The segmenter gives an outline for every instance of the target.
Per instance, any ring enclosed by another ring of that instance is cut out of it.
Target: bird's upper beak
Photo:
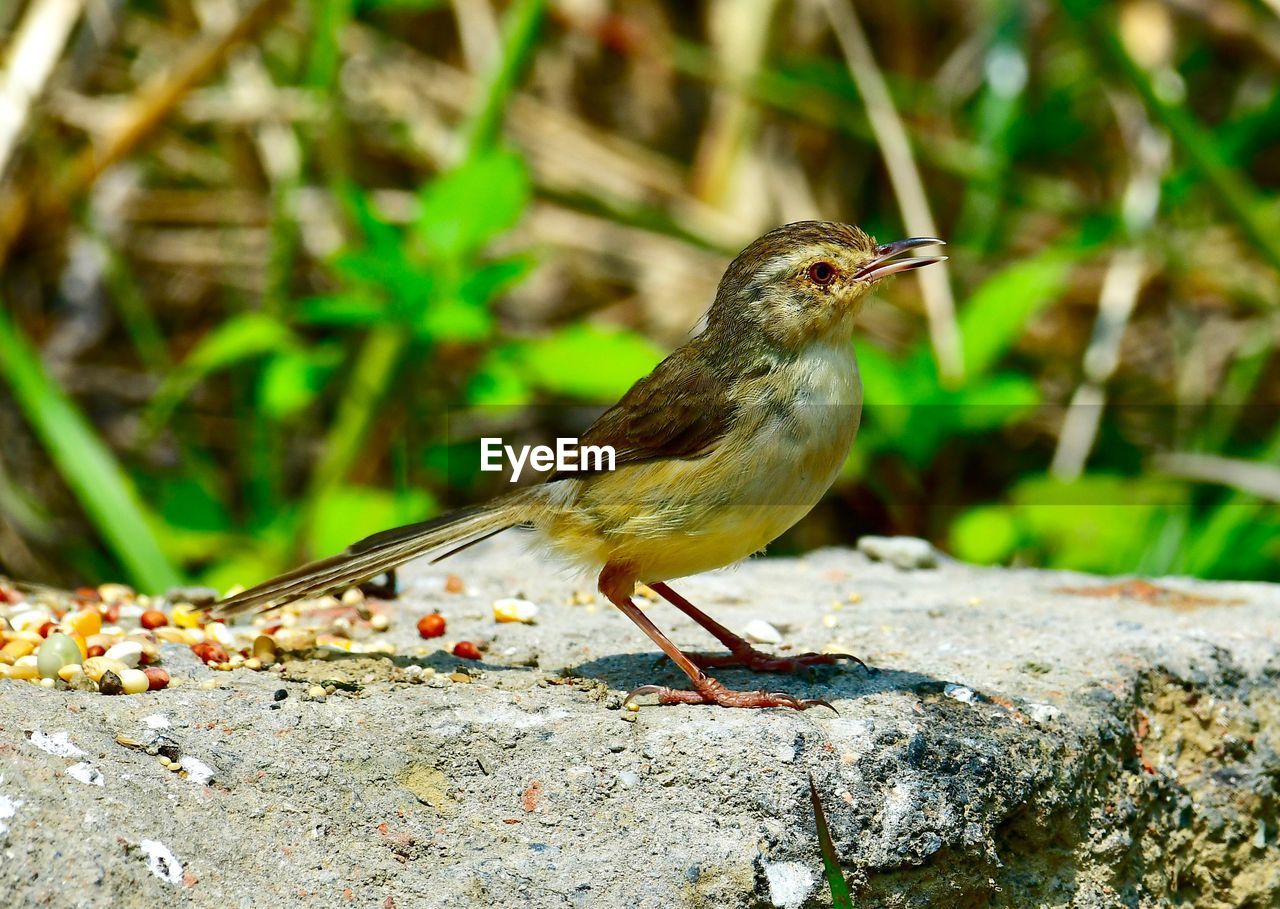
[[[875,257],[855,273],[856,280],[875,281],[891,275],[945,261],[947,256],[936,256],[901,258],[894,258],[905,252],[922,247],[945,245],[945,241],[936,238],[916,237],[879,245],[875,249]]]

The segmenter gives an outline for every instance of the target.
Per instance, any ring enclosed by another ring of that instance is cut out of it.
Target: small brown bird
[[[440,558],[518,524],[533,527],[556,553],[598,574],[598,589],[650,637],[692,681],[693,691],[648,685],[629,694],[656,694],[660,703],[712,703],[728,707],[809,707],[826,703],[778,692],[730,690],[703,670],[734,665],[758,671],[788,672],[853,656],[811,653],[783,659],[762,653],[678,595],[664,582],[730,564],[759,551],[806,514],[832,484],[847,456],[859,423],[863,395],[851,341],[856,317],[869,291],[886,276],[942,261],[938,256],[902,258],[901,253],[943,243],[934,238],[916,238],[880,245],[859,228],[841,223],[808,221],[780,226],[752,243],[727,267],[701,333],[667,357],[586,431],[579,444],[614,448],[614,470],[554,474],[541,484],[424,522],[384,531],[353,544],[345,552],[306,565],[222,601],[213,610],[222,616],[268,607],[366,580],[425,553]],[[720,655],[684,654],[631,600],[638,581],[645,583],[717,638],[730,652]]]

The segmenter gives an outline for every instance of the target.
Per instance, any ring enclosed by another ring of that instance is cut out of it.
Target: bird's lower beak
[[[947,256],[937,256],[902,258],[894,258],[905,252],[922,247],[945,245],[945,241],[935,238],[916,237],[897,241],[876,246],[875,257],[854,275],[857,280],[874,281],[902,272],[945,261]]]

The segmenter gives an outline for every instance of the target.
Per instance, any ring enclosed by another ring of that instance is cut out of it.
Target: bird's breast
[[[791,362],[775,370],[762,394],[762,420],[753,437],[762,478],[771,484],[775,495],[784,494],[797,504],[814,505],[834,480],[844,462],[857,431],[861,413],[862,389],[852,345],[814,345]]]

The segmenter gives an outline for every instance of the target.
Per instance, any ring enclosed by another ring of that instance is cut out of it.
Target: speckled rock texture
[[[724,682],[829,699],[840,712],[644,706],[629,722],[620,697],[636,685],[683,680],[628,621],[605,602],[569,604],[588,585],[524,554],[517,538],[495,539],[443,564],[406,569],[401,616],[393,627],[404,657],[290,660],[284,673],[210,671],[175,644],[163,650],[177,689],[126,697],[45,690],[23,682],[0,682],[0,888],[6,906],[555,907],[803,907],[828,905],[806,785],[813,774],[859,907],[1259,907],[1280,905],[1277,786],[1280,775],[1280,587],[1164,579],[1149,582],[965,566],[940,558],[934,568],[905,569],[842,549],[798,559],[766,559],[672,585],[732,628],[763,619],[782,631],[783,649],[844,648],[865,658],[875,673],[850,667],[803,679],[723,672]],[[482,662],[461,661],[416,638],[413,621],[436,608],[449,620],[445,641],[469,638],[485,646]],[[650,603],[646,611],[685,648],[708,648],[701,630],[665,604]],[[537,625],[494,623],[491,602],[517,594],[540,604]],[[147,744],[194,761],[185,779],[161,766]],[[313,684],[337,684],[336,694],[315,701],[305,694]],[[464,579],[464,593],[446,593],[445,569]],[[437,670],[425,684],[414,664]]]

